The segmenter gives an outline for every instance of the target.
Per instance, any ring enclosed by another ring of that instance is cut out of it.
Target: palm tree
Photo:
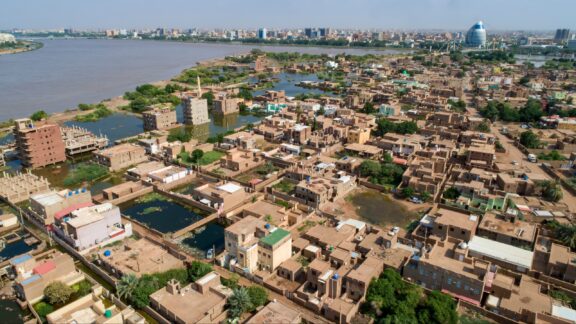
[[[564,245],[569,246],[572,250],[576,250],[576,226],[573,225],[559,224],[555,231],[556,236]]]
[[[557,181],[549,181],[544,185],[543,196],[551,201],[557,202],[563,198],[563,192],[560,183]]]
[[[229,297],[227,305],[228,307],[228,313],[230,318],[233,319],[239,318],[241,315],[252,307],[252,303],[248,292],[245,288],[241,287],[241,288],[234,289],[232,296]]]
[[[124,299],[129,299],[136,288],[138,284],[138,278],[133,274],[127,274],[122,277],[116,284],[116,290],[119,297],[119,298]]]

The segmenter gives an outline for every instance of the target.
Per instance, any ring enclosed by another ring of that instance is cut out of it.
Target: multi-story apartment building
[[[230,258],[236,260],[230,266],[236,271],[252,273],[258,270],[270,272],[274,272],[279,265],[291,257],[292,247],[291,233],[283,229],[274,227],[264,221],[249,215],[225,229],[225,248],[227,253]]]
[[[171,128],[177,125],[177,119],[176,110],[170,107],[160,106],[152,106],[151,109],[142,113],[144,129],[145,131],[162,130]]]
[[[19,119],[15,121],[14,137],[15,135],[16,148],[23,166],[33,169],[62,162],[66,160],[65,147],[59,125],[47,124],[40,122],[36,124],[30,119]]]
[[[210,122],[208,111],[208,106],[207,99],[203,99],[190,96],[182,98],[184,117],[184,123],[188,125],[196,125],[205,124]]]

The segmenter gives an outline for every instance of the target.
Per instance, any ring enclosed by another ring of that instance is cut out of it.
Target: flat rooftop
[[[469,251],[511,264],[528,269],[531,269],[534,252],[526,250],[510,245],[491,240],[477,236],[475,236],[469,241],[468,245]]]
[[[130,273],[140,276],[144,274],[148,274],[165,271],[175,268],[184,268],[184,263],[172,255],[166,250],[155,244],[143,238],[138,240],[129,239],[121,245],[101,249],[99,253],[100,258],[125,274]],[[110,251],[110,256],[104,256],[105,251]]]

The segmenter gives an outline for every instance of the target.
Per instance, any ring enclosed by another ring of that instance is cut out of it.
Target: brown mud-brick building
[[[23,166],[34,169],[62,162],[66,160],[65,150],[65,146],[59,126],[51,124],[46,124],[41,122],[35,123],[30,119],[19,119],[15,121],[15,126],[14,133],[17,151]]]

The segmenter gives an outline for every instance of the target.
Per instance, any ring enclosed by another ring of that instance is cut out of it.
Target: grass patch
[[[169,201],[169,198],[166,197],[158,193],[154,192],[136,199],[136,203],[143,204],[143,203],[147,203],[159,201]]]
[[[110,173],[106,167],[100,165],[89,163],[79,163],[75,169],[70,172],[64,180],[63,183],[66,186],[74,186],[80,184],[84,182],[89,182],[103,177],[108,175]]]
[[[83,111],[89,110],[93,110],[91,113],[83,115],[76,116],[75,120],[79,122],[93,122],[97,121],[102,118],[109,116],[114,113],[103,104],[91,105],[84,104],[80,104],[79,109]]]
[[[147,207],[139,214],[141,215],[145,215],[158,212],[162,212],[162,208],[160,207]]]
[[[292,192],[294,190],[295,186],[293,183],[284,179],[274,185],[273,188],[284,193],[288,194]]]
[[[316,222],[308,220],[306,220],[303,225],[301,225],[298,229],[299,232],[304,232],[310,229],[311,228],[316,225]]]

